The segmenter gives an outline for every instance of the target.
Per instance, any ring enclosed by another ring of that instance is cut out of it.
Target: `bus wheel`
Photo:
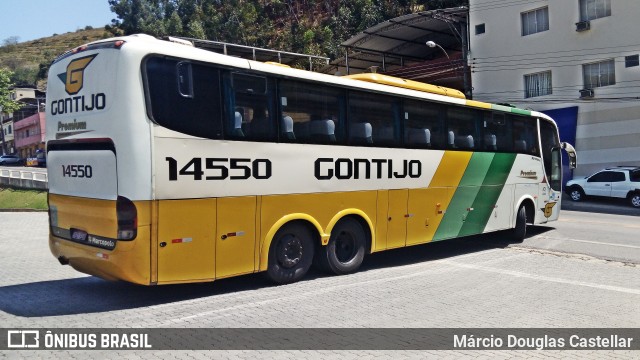
[[[328,245],[323,247],[318,255],[321,267],[336,274],[340,275],[355,272],[359,268],[363,261],[366,249],[367,238],[367,234],[360,223],[355,219],[347,217],[339,221],[332,230]]]
[[[310,267],[313,259],[314,245],[312,233],[307,227],[300,223],[290,223],[280,228],[274,237],[269,250],[267,276],[273,281],[280,284],[292,283],[298,281],[306,274]]]
[[[515,227],[512,231],[512,238],[514,242],[521,242],[525,239],[526,233],[527,222],[526,209],[524,204],[521,204],[518,211],[516,215],[516,223]]]

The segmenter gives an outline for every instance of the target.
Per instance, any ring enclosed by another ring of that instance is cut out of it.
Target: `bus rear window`
[[[195,136],[207,138],[220,138],[222,134],[221,117],[221,105],[220,74],[217,68],[196,63],[186,62],[175,59],[160,57],[152,57],[146,60],[144,69],[146,80],[146,85],[147,112],[149,117],[158,124],[172,130]]]

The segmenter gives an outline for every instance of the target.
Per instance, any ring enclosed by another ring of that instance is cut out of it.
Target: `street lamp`
[[[449,59],[449,55],[448,54],[445,50],[444,48],[443,48],[438,44],[433,41],[427,41],[426,44],[428,47],[433,48],[437,47],[441,49],[447,58],[448,59]]]

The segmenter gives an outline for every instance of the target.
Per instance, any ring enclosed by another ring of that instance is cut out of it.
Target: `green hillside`
[[[7,45],[0,47],[0,67],[10,68],[15,74],[14,79],[14,83],[19,86],[24,85],[38,85],[39,88],[44,86],[43,82],[38,83],[38,77],[43,78],[49,65],[53,59],[64,52],[70,49],[86,43],[107,37],[109,37],[104,28],[80,30],[63,34],[55,34],[51,36],[21,43]]]

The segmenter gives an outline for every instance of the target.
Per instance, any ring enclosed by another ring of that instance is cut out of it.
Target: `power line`
[[[497,59],[501,59],[514,57],[537,56],[548,54],[558,54],[565,53],[586,51],[595,50],[601,50],[621,48],[632,47],[636,47],[636,48],[640,47],[640,44],[630,44],[628,45],[623,45],[607,47],[593,48],[585,48],[573,50],[563,50],[543,52],[530,53],[522,54],[518,54],[499,56],[475,57],[472,58],[472,60]]]
[[[532,61],[528,64],[535,64],[535,60],[559,59],[578,58],[587,56],[610,55],[606,58],[612,58],[625,57],[629,55],[627,55],[606,53],[602,52],[596,53],[588,53],[571,55],[555,56],[533,57],[521,59],[507,60],[494,60],[486,61],[482,60],[472,59],[472,64],[481,65],[490,65],[502,63],[520,63],[526,61]],[[636,52],[640,52],[640,47],[634,51],[629,51],[629,53]],[[593,59],[587,59],[584,61],[590,61]]]
[[[558,94],[558,90],[561,93],[572,91],[579,90],[583,88],[583,84],[579,84],[575,85],[571,85],[559,87],[552,87],[553,94]],[[474,95],[482,95],[501,94],[520,93],[524,93],[527,91],[523,89],[518,89],[516,90],[499,91],[483,92],[474,92]],[[640,85],[621,86],[617,86],[618,84],[630,82],[636,82],[640,83],[640,80],[633,80],[631,81],[621,81],[611,86],[615,85],[615,89],[625,89],[640,88]]]

